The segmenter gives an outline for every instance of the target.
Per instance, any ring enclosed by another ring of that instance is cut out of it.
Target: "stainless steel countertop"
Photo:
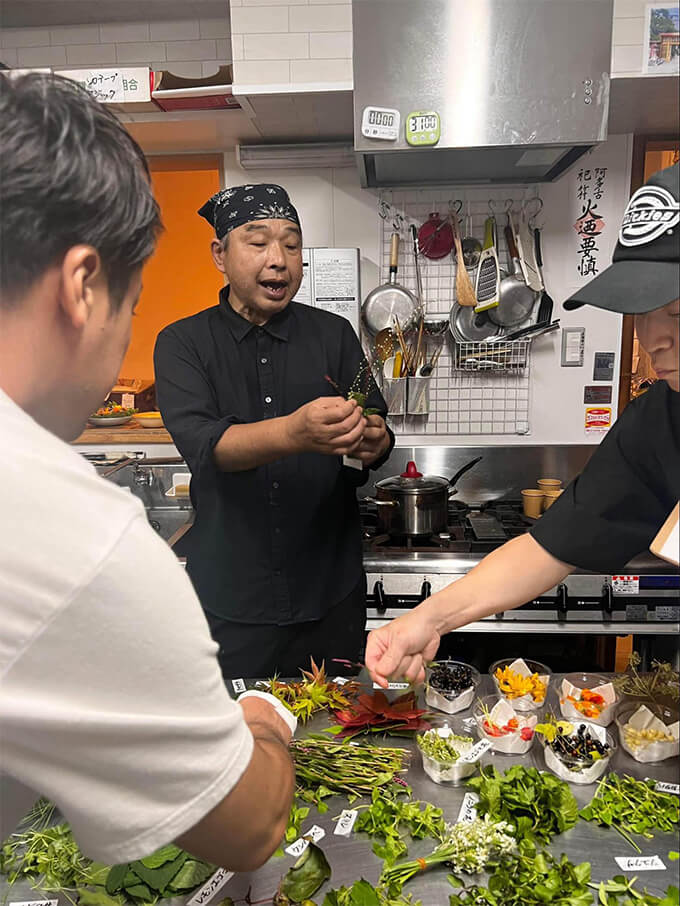
[[[303,832],[315,824],[326,830],[326,836],[320,843],[332,868],[331,886],[348,885],[362,877],[374,883],[378,880],[382,863],[372,852],[372,839],[363,834],[354,833],[348,838],[333,835],[334,820],[348,804],[342,796],[326,800],[331,805],[327,814],[319,816],[313,808],[302,827]],[[614,860],[614,856],[636,856],[635,850],[615,831],[602,828],[580,819],[575,827],[554,839],[549,849],[556,855],[565,852],[573,862],[590,861],[594,880],[606,880],[622,872]],[[405,778],[412,787],[414,797],[434,803],[443,809],[445,818],[452,823],[456,821],[466,788],[434,783],[425,775],[417,748],[412,740],[387,737],[383,744],[405,747],[413,752],[410,768]],[[245,895],[252,884],[252,900],[261,899],[273,893],[281,877],[295,860],[287,855],[282,858],[273,859],[255,873],[234,877],[222,892],[236,899]],[[650,892],[661,893],[670,883],[678,883],[678,863],[669,863],[667,852],[679,849],[679,835],[657,834],[653,841],[635,837],[644,855],[659,855],[667,866],[667,871],[639,872],[640,886],[647,886]],[[405,885],[403,893],[411,893],[426,906],[447,906],[449,894],[453,891],[446,880],[447,870],[443,867],[417,877]],[[619,747],[612,759],[611,769],[620,774],[625,773],[641,779],[647,777],[669,782],[678,782],[678,758],[654,765],[644,765],[635,761]],[[536,740],[529,754],[523,757],[487,753],[481,758],[482,765],[493,764],[501,771],[517,763],[545,770],[541,744]],[[596,792],[596,785],[581,786],[572,784],[571,788],[580,806],[585,806]],[[432,840],[410,842],[407,859],[424,856],[435,846]],[[304,733],[318,732],[329,725],[327,715],[321,715],[305,726]],[[559,708],[554,678],[545,704],[557,712]],[[479,692],[483,695],[494,691],[491,678],[485,674]],[[325,887],[312,899],[319,904],[323,902]],[[469,710],[460,712],[459,716],[470,716]]]
[[[329,812],[319,816],[314,806],[302,826],[303,833],[315,824],[325,829],[327,835],[320,843],[332,868],[331,887],[350,884],[362,877],[375,884],[378,880],[382,863],[372,852],[372,839],[354,831],[349,838],[333,835],[334,819],[348,805],[344,797],[328,798]],[[549,848],[555,855],[566,853],[573,862],[590,861],[594,881],[606,880],[622,872],[614,860],[614,856],[636,856],[635,850],[614,830],[601,828],[581,819],[574,828],[554,838]],[[383,740],[371,738],[373,743],[394,746],[402,746],[413,752],[409,771],[404,777],[412,787],[414,797],[434,803],[443,809],[445,818],[451,822],[456,822],[466,787],[457,788],[434,783],[424,774],[415,743],[410,740],[388,737]],[[293,856],[286,855],[271,860],[259,870],[234,876],[215,898],[216,902],[228,895],[237,900],[244,898],[249,890],[252,901],[272,897],[282,876],[294,862]],[[638,886],[658,895],[670,884],[678,884],[678,864],[668,861],[668,851],[680,849],[679,834],[657,834],[653,840],[635,837],[644,855],[659,855],[667,867],[665,871],[629,872],[627,877],[639,876]],[[415,878],[405,885],[404,892],[422,900],[423,906],[447,906],[449,895],[452,891],[446,880],[448,870],[443,866]],[[619,747],[612,759],[611,770],[639,778],[650,777],[662,781],[678,783],[678,757],[652,766],[637,763]],[[529,754],[523,757],[486,753],[481,760],[483,765],[494,764],[501,772],[516,763],[545,770],[541,745],[537,740]],[[53,894],[39,895],[23,882],[12,889],[11,902],[57,897]],[[432,840],[410,841],[407,858],[423,857],[435,847]],[[596,790],[596,784],[586,786],[570,785],[581,808],[590,801]],[[320,731],[330,724],[327,715],[321,714],[298,732],[298,736]],[[558,712],[555,675],[545,705]],[[493,691],[491,678],[487,675],[482,678],[481,695]],[[321,905],[326,887],[312,898]],[[63,895],[59,897],[59,906],[71,906]],[[459,713],[463,717],[471,715],[469,710]],[[6,884],[0,882],[0,890],[6,890]],[[247,681],[249,687],[254,686],[254,681]]]

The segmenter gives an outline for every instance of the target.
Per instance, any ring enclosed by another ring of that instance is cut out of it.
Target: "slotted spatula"
[[[485,221],[485,235],[484,242],[478,265],[475,289],[475,293],[477,300],[475,311],[481,312],[499,306],[499,288],[500,280],[499,265],[496,247],[497,239],[497,230],[495,218],[491,216]]]

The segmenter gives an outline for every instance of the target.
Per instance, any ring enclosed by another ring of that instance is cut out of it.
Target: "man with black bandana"
[[[191,492],[197,519],[186,537],[187,567],[219,647],[224,677],[293,675],[310,660],[359,659],[364,644],[365,590],[356,488],[367,480],[368,470],[384,463],[394,442],[385,424],[386,406],[366,367],[362,348],[348,320],[292,301],[302,279],[302,235],[298,214],[284,189],[276,185],[247,185],[222,189],[198,211],[216,230],[211,250],[215,265],[226,277],[218,305],[166,327],[158,337],[155,353],[157,394],[164,421],[192,473]],[[380,414],[365,414],[357,402],[334,391],[327,375],[346,393],[361,372],[370,385],[366,405]],[[345,456],[361,461],[363,470],[347,466]]]

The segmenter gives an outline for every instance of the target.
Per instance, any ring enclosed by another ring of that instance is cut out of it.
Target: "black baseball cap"
[[[640,314],[654,310],[676,300],[680,295],[680,163],[656,173],[632,196],[625,211],[611,265],[599,275],[564,302],[564,309],[571,310],[586,304],[619,313]]]

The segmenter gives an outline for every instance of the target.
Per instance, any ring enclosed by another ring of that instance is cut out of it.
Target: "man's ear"
[[[74,329],[79,330],[85,326],[92,313],[95,302],[95,294],[105,277],[98,252],[90,245],[77,245],[67,251],[62,261],[59,292],[61,310]]]
[[[224,259],[224,253],[222,243],[216,238],[212,240],[210,248],[212,259],[217,269],[221,272],[226,275]]]

